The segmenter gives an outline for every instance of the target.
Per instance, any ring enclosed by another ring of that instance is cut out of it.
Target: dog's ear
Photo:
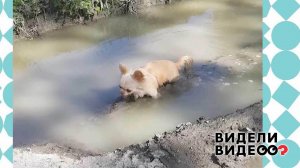
[[[119,68],[122,75],[127,73],[128,72],[128,68],[124,65],[123,64],[119,64]]]
[[[139,81],[139,82],[144,80],[144,75],[140,70],[136,70],[132,76],[135,80]]]

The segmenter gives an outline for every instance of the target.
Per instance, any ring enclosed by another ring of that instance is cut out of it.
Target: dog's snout
[[[130,101],[134,100],[134,94],[126,92],[125,90],[120,90],[120,93],[123,99],[127,100],[125,101]]]
[[[129,95],[128,94],[126,91],[122,90],[120,90],[120,93],[123,98],[125,98]]]
[[[130,102],[135,100],[134,95],[132,94],[127,94],[129,95],[122,97],[128,102]]]

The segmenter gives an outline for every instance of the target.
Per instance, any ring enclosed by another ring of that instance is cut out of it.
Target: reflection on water
[[[181,122],[193,121],[199,116],[212,117],[223,115],[248,105],[261,99],[261,69],[260,53],[261,47],[260,18],[261,14],[260,1],[234,0],[220,0],[208,1],[191,1],[181,2],[171,6],[157,7],[145,10],[140,17],[126,16],[111,18],[86,26],[75,26],[47,34],[40,39],[29,41],[18,41],[15,46],[15,63],[17,67],[17,73],[15,77],[15,91],[14,142],[15,146],[28,145],[35,143],[54,142],[66,144],[87,150],[100,151],[107,151],[115,148],[142,141],[151,137],[155,134],[172,129]],[[141,99],[136,102],[129,103],[119,102],[110,113],[107,113],[119,96],[118,86],[120,77],[118,66],[120,62],[131,67],[138,67],[151,60],[158,59],[169,59],[174,60],[183,55],[191,55],[195,60],[195,64],[191,73],[188,78],[183,76],[175,85],[168,85],[160,90],[162,96],[159,100]]]

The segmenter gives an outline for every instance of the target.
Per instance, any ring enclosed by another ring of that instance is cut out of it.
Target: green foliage
[[[95,7],[91,0],[55,0],[53,1],[56,12],[59,12],[63,14],[63,15],[71,18],[74,19],[81,17],[88,18],[92,17],[94,14]]]
[[[36,17],[37,15],[41,13],[41,12],[45,7],[43,5],[43,1],[37,0],[14,0],[13,7],[14,13],[20,14],[23,15],[24,18],[28,19]]]
[[[101,10],[100,6],[97,6],[97,4],[98,0],[14,0],[14,13],[21,14],[26,19],[33,19],[37,16],[43,12],[52,13],[56,13],[59,15],[61,14],[65,16],[65,17],[69,17],[74,19],[80,17],[89,18],[95,14],[95,12],[100,12]]]
[[[129,1],[127,0],[67,0],[14,0],[13,6],[14,16],[14,31],[18,34],[22,29],[22,27],[27,26],[28,28],[27,22],[29,21],[33,22],[36,21],[37,23],[38,16],[44,16],[44,18],[51,15],[57,21],[62,18],[65,22],[65,19],[76,20],[84,20],[93,19],[93,17],[102,13],[108,15],[114,10],[123,10],[123,9]]]

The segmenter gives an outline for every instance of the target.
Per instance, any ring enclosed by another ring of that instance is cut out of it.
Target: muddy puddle
[[[187,1],[168,6],[148,8],[139,16],[125,16],[110,18],[85,26],[76,26],[45,34],[42,38],[29,41],[18,40],[14,48],[15,54],[14,115],[14,147],[51,142],[97,152],[109,151],[116,148],[143,141],[159,133],[172,129],[180,123],[195,120],[201,116],[210,118],[227,114],[239,108],[245,107],[261,99],[261,10],[260,1],[234,0],[207,0],[203,1]],[[167,59],[174,60],[183,55],[191,55],[195,61],[192,71],[182,77],[177,83],[161,88],[162,98],[155,100],[147,98],[129,103],[122,102],[115,103],[119,98],[119,83],[120,75],[117,64],[122,63],[130,67],[139,67],[149,61],[157,59]]]

